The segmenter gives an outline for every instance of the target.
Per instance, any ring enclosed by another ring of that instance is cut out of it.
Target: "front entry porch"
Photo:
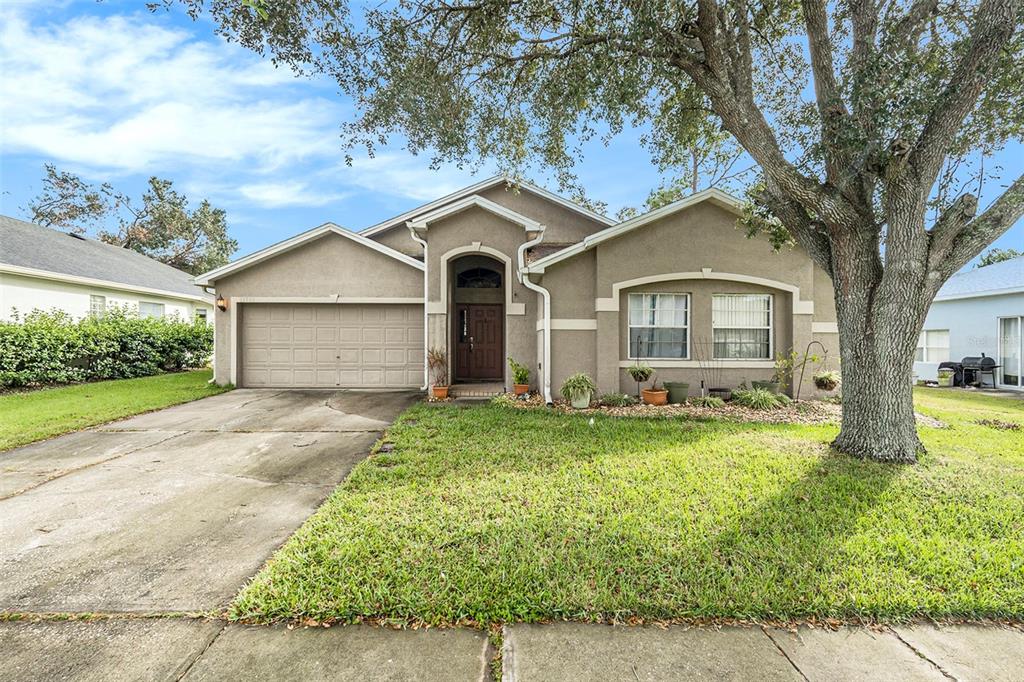
[[[449,387],[449,396],[456,399],[463,398],[469,398],[473,399],[482,398],[490,398],[501,394],[505,392],[505,388],[502,382],[495,381],[493,382],[485,382],[455,383]]]

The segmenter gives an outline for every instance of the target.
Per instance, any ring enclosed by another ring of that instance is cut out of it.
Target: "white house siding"
[[[95,295],[105,296],[107,309],[116,306],[128,306],[137,310],[140,301],[164,304],[165,317],[178,317],[184,320],[192,319],[197,308],[207,308],[207,317],[212,325],[214,308],[209,304],[164,296],[138,293],[103,287],[29,277],[7,273],[0,273],[0,321],[11,321],[15,309],[21,317],[34,310],[61,310],[76,318],[88,315],[90,307],[90,296]]]
[[[999,317],[1024,315],[1024,293],[990,296],[983,296],[934,302],[930,309],[923,330],[949,330],[949,360],[956,362],[967,356],[979,356],[983,353],[998,360],[999,328]],[[937,378],[938,362],[915,362],[914,371],[917,378],[933,380]]]

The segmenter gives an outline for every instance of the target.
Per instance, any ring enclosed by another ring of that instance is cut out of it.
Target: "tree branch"
[[[971,34],[969,47],[946,87],[941,94],[908,158],[909,163],[916,171],[925,193],[931,188],[941,168],[949,142],[957,133],[963,122],[973,109],[988,80],[989,74],[1004,48],[1014,34],[1021,0],[982,0],[974,16],[974,29]]]
[[[935,264],[937,270],[947,278],[964,266],[975,256],[1003,234],[1018,220],[1024,215],[1024,174],[1022,174],[987,210],[962,227],[950,244],[947,255],[943,262]]]
[[[796,241],[812,259],[817,264],[831,277],[833,270],[831,246],[824,225],[812,219],[802,205],[778,192],[771,181],[767,181],[765,190],[758,196],[758,201],[768,208],[783,224]]]
[[[834,68],[833,46],[830,35],[827,8],[825,0],[801,0],[808,39],[817,105],[822,125],[822,140],[825,154],[826,178],[832,185],[841,186],[843,182],[842,176],[851,163],[839,140],[839,129],[845,125],[848,112],[840,94]]]

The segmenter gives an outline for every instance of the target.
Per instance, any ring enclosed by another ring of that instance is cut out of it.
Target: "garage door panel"
[[[371,304],[247,304],[241,306],[241,332],[240,336],[241,380],[243,386],[293,387],[412,388],[423,384],[423,308],[417,305]]]

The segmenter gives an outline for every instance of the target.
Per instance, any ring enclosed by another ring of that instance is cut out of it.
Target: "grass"
[[[975,423],[981,417],[1024,423],[1024,401],[923,389],[916,392],[919,411],[947,422],[948,428],[921,428],[928,451],[918,466],[881,465],[830,453],[835,426],[761,425],[675,419],[593,418],[498,407],[414,406],[388,432],[395,449],[366,459],[237,597],[230,615],[259,621],[302,617],[346,621],[368,617],[430,623],[621,619],[726,618],[789,619],[820,617],[902,620],[915,617],[1024,618],[1024,437]]]
[[[213,374],[209,369],[132,379],[105,381],[0,395],[0,451],[137,414],[221,393],[228,389],[207,383]]]

